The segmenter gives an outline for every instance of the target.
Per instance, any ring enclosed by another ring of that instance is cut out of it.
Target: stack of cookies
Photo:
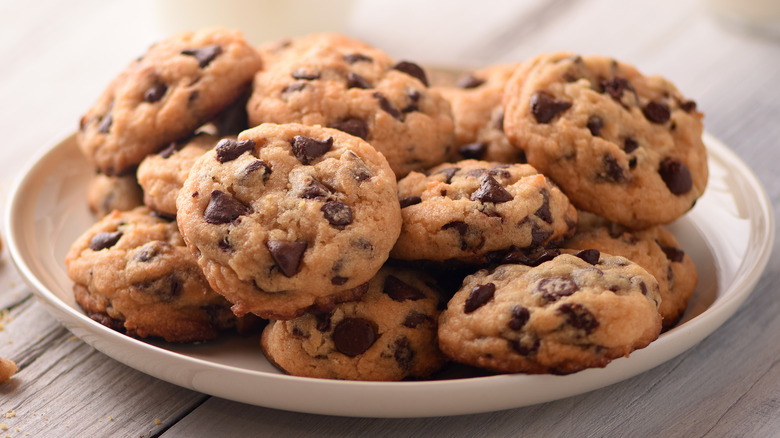
[[[682,216],[705,190],[707,167],[700,113],[666,79],[644,76],[631,66],[608,58],[559,53],[475,71],[452,83],[430,83],[424,68],[342,35],[315,34],[252,48],[236,30],[210,29],[175,36],[157,44],[121,72],[82,119],[78,135],[81,150],[97,171],[86,199],[99,220],[74,243],[66,259],[77,302],[91,318],[134,337],[159,337],[172,342],[207,341],[231,329],[251,333],[262,330],[260,351],[278,368],[293,375],[336,379],[389,380],[432,378],[451,360],[492,372],[565,374],[604,365],[650,343],[681,318],[696,284],[696,267],[664,225]]]

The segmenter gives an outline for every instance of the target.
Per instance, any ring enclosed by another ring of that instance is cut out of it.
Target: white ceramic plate
[[[72,242],[94,221],[86,206],[85,191],[92,171],[76,147],[74,136],[62,141],[35,161],[15,183],[7,206],[5,222],[11,256],[22,274],[52,315],[73,333],[107,355],[135,369],[183,387],[240,402],[288,410],[331,415],[377,417],[407,417],[467,414],[526,406],[587,392],[635,376],[672,358],[706,337],[732,315],[753,289],[767,263],[774,238],[773,212],[763,188],[745,164],[722,143],[705,133],[709,154],[710,177],[708,188],[693,210],[669,227],[698,267],[700,281],[683,321],[646,348],[613,362],[603,369],[591,369],[565,376],[539,375],[506,375],[412,382],[359,382],[302,378],[282,374],[266,361],[258,348],[258,338],[233,338],[197,345],[178,345],[142,342],[111,330],[89,319],[75,303],[63,260]]]

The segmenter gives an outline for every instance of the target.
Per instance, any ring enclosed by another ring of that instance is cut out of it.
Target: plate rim
[[[3,226],[11,259],[24,280],[58,322],[93,347],[116,360],[144,373],[193,390],[253,405],[318,414],[359,417],[382,417],[395,418],[469,414],[515,408],[559,399],[587,392],[616,383],[645,372],[684,352],[716,330],[729,318],[753,291],[769,261],[775,236],[774,216],[770,200],[763,186],[749,167],[728,146],[706,131],[702,135],[707,149],[741,176],[755,193],[764,223],[760,231],[751,220],[750,237],[760,232],[767,237],[762,240],[749,268],[744,259],[737,268],[734,281],[724,288],[723,294],[702,313],[685,322],[686,331],[670,330],[645,349],[635,351],[631,357],[644,357],[653,345],[679,344],[674,351],[653,357],[652,364],[637,372],[624,372],[624,377],[603,379],[602,368],[585,370],[568,376],[505,374],[459,379],[391,382],[332,380],[293,376],[243,368],[214,362],[180,353],[127,336],[101,325],[60,299],[39,280],[28,265],[17,240],[16,229],[20,232],[23,226],[15,213],[23,204],[22,191],[37,168],[45,165],[47,157],[56,154],[69,142],[75,142],[75,132],[51,142],[53,145],[34,156],[15,178],[6,201]],[[416,403],[393,412],[378,411],[368,406],[353,406],[354,412],[346,412],[336,406],[308,407],[302,408],[283,404],[263,403],[240,397],[234,397],[206,382],[191,382],[187,384],[158,372],[140,369],[106,351],[97,337],[101,336],[122,344],[129,343],[133,348],[160,354],[165,361],[182,361],[204,372],[227,372],[238,375],[245,379],[269,379],[273,385],[317,385],[323,390],[329,390],[333,387],[358,395],[367,388],[377,388],[388,393],[396,394],[419,390],[432,391],[445,389],[449,392],[465,391],[478,387],[504,385],[530,378],[542,381],[564,381],[583,374],[597,375],[586,389],[560,395],[552,393],[531,403],[512,404],[506,401],[476,409],[433,408],[418,414],[413,407]],[[610,369],[621,368],[622,358],[609,365]]]

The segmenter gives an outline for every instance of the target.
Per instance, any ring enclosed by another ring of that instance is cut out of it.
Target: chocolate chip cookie
[[[705,189],[708,176],[706,151],[702,139],[702,114],[697,110],[695,102],[684,97],[671,82],[659,76],[644,76],[633,66],[602,56],[576,56],[570,53],[543,54],[524,63],[508,81],[504,96],[505,132],[511,143],[525,151],[529,163],[556,182],[577,207],[635,229],[671,222],[689,210]]]
[[[644,347],[657,338],[661,329],[661,317],[657,311],[660,300],[659,287],[654,277],[638,265],[622,257],[610,256],[591,249],[573,254],[562,254],[535,267],[518,264],[500,266],[492,271],[482,270],[466,278],[461,289],[454,295],[441,315],[439,329],[440,347],[445,354],[456,361],[501,372],[569,374],[586,368],[606,366],[610,361]]]
[[[211,119],[241,96],[262,64],[259,54],[244,39],[239,31],[216,28],[176,35],[152,46],[145,55],[133,62],[110,83],[93,107],[82,117],[78,137],[81,150],[100,171],[107,175],[121,174],[141,162],[146,155],[161,150],[171,143],[189,135],[198,127]]]
[[[67,273],[73,282],[76,301],[91,318],[111,328],[138,337],[159,337],[171,342],[188,342],[215,339],[221,331],[236,325],[237,319],[230,311],[230,303],[211,289],[191,253],[184,243],[175,223],[154,215],[144,206],[127,212],[114,211],[92,226],[74,242],[66,257]]]
[[[212,286],[234,304],[232,308],[238,316],[250,312],[267,318],[286,319],[296,317],[312,306],[326,306],[338,301],[358,298],[365,290],[364,284],[373,277],[385,261],[400,232],[401,222],[395,177],[385,158],[365,141],[335,129],[295,124],[278,125],[267,123],[240,133],[236,141],[223,142],[196,161],[177,197],[177,220],[185,240],[196,256]]]
[[[87,189],[87,202],[90,209],[96,218],[100,219],[109,213],[114,210],[127,211],[134,209],[136,207],[143,205],[143,192],[137,180],[135,175],[109,176],[97,172],[92,178],[88,184]]]
[[[297,123],[326,126],[338,129],[367,141],[384,155],[399,179],[410,171],[428,168],[445,161],[449,158],[453,139],[453,121],[449,103],[437,92],[429,87],[425,71],[417,64],[407,61],[396,62],[380,50],[340,35],[328,34],[315,34],[296,39],[291,46],[279,53],[270,66],[255,76],[253,93],[247,105],[250,124],[257,125],[265,122],[282,123]]]
[[[660,226],[655,226],[641,230],[630,230],[586,212],[580,212],[577,232],[574,237],[565,243],[563,247],[578,250],[593,248],[605,253],[626,257],[644,268],[655,277],[659,284],[661,300],[659,312],[663,318],[663,325],[666,330],[675,325],[682,316],[698,282],[698,272],[692,260],[682,249],[672,233]]]
[[[515,64],[497,64],[465,74],[459,78],[453,86],[444,86],[436,88],[451,104],[455,127],[455,143],[456,159],[475,159],[508,163],[525,162],[525,156],[522,150],[510,144],[503,131],[504,110],[502,104],[502,97],[506,83],[519,65]]]
[[[392,257],[404,260],[427,260],[441,262],[452,260],[477,264],[484,263],[491,253],[507,250],[513,247],[531,252],[543,247],[557,244],[574,233],[578,214],[564,194],[543,175],[527,164],[509,164],[472,160],[464,160],[456,163],[448,163],[432,168],[425,174],[414,171],[398,182],[398,190],[403,222],[401,234],[391,253]]]
[[[289,374],[310,377],[355,380],[401,380],[407,378],[423,378],[438,370],[445,362],[437,346],[436,338],[440,296],[430,279],[421,272],[405,269],[385,267],[369,283],[368,290],[361,300],[337,305],[332,310],[310,313],[289,321],[271,321],[262,334],[261,346],[268,360]]]
[[[143,189],[144,204],[153,210],[170,217],[176,217],[176,198],[193,164],[207,151],[215,147],[221,138],[205,133],[200,133],[185,141],[173,142],[166,148],[156,154],[148,155],[140,164],[137,171],[138,181]]]

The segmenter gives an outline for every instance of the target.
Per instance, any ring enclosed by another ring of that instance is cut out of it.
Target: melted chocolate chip
[[[234,198],[230,195],[214,189],[211,194],[210,200],[203,214],[205,221],[212,224],[222,224],[229,223],[236,219],[240,216],[248,213],[249,208]]]
[[[374,60],[370,57],[362,54],[356,53],[358,54],[350,54],[344,55],[344,59],[347,63],[352,64],[363,61],[367,62],[371,62]]]
[[[362,76],[353,72],[349,72],[347,79],[347,88],[352,88],[367,89],[372,88],[371,84]]]
[[[353,221],[353,216],[352,209],[346,204],[336,201],[332,201],[324,204],[321,208],[325,218],[332,226],[345,226],[351,224]]]
[[[484,305],[492,299],[496,288],[494,283],[488,283],[487,284],[475,286],[471,291],[465,302],[464,313],[471,313]]]
[[[374,96],[378,101],[381,109],[389,114],[394,118],[398,120],[403,121],[404,117],[402,112],[398,111],[380,92],[375,92]]]
[[[602,91],[607,94],[615,100],[620,101],[625,90],[633,90],[633,88],[628,80],[624,78],[615,77],[609,80],[605,80],[601,82]]]
[[[315,159],[323,155],[330,150],[333,144],[333,137],[328,137],[325,141],[320,141],[313,138],[302,136],[295,136],[291,143],[294,154],[302,164],[308,165]]]
[[[270,240],[265,244],[280,271],[288,278],[294,276],[300,271],[302,258],[305,251],[308,245],[306,242],[292,241]]]
[[[489,174],[483,176],[480,184],[480,188],[471,195],[470,199],[473,201],[487,202],[500,203],[507,202],[513,199],[513,196],[505,189]]]
[[[528,266],[534,267],[551,260],[561,254],[558,250],[551,249],[545,250],[538,254],[532,257],[515,247],[513,247],[510,251],[506,253],[501,261],[503,263],[522,264]]]
[[[670,118],[671,114],[668,105],[662,102],[651,101],[642,109],[644,116],[650,121],[657,124],[662,124],[667,122]]]
[[[167,86],[164,84],[159,82],[155,82],[144,94],[143,100],[149,103],[153,103],[159,101],[165,94],[167,90]]]
[[[470,74],[468,74],[461,77],[457,82],[456,87],[464,89],[471,89],[476,88],[485,83],[485,79],[478,78]]]
[[[407,371],[411,369],[414,360],[415,354],[414,350],[411,347],[409,339],[404,336],[397,338],[393,346],[394,350],[393,356],[399,366],[403,371]]]
[[[582,250],[574,254],[577,257],[583,260],[592,265],[598,264],[600,257],[600,252],[595,249],[588,249]]]
[[[402,323],[403,326],[410,328],[415,328],[421,324],[428,322],[433,322],[433,319],[429,316],[425,314],[413,311],[411,311],[406,317]]]
[[[539,281],[535,287],[535,292],[540,294],[545,301],[550,302],[556,301],[562,297],[571,295],[576,292],[579,288],[573,280],[567,277],[549,277]]]
[[[691,174],[687,166],[681,162],[670,158],[665,158],[660,164],[658,172],[668,188],[674,195],[681,195],[687,193],[693,187]]]
[[[458,149],[459,154],[466,159],[475,159],[479,160],[483,158],[486,152],[487,152],[488,144],[484,142],[476,142],[460,146]]]
[[[530,103],[532,112],[535,118],[538,123],[549,123],[557,114],[570,108],[572,104],[570,102],[556,101],[552,95],[542,92],[536,92],[531,98]]]
[[[409,206],[418,204],[422,201],[420,196],[408,196],[406,197],[400,198],[399,201],[401,208],[405,208]]]
[[[194,56],[198,62],[200,68],[204,68],[213,61],[216,57],[222,53],[222,48],[218,45],[209,45],[204,47],[195,49],[189,49],[181,51],[181,55]]]
[[[553,222],[553,218],[549,206],[549,193],[547,189],[543,189],[539,191],[542,195],[543,199],[542,205],[537,210],[534,214],[541,219],[546,222],[552,224]]]
[[[587,127],[593,136],[598,136],[604,124],[603,120],[601,117],[593,115],[594,116],[590,116],[587,122]]]
[[[636,150],[639,146],[637,141],[632,138],[629,137],[625,139],[624,146],[624,151],[628,154],[629,154]]]
[[[389,297],[395,301],[402,302],[408,300],[414,301],[425,298],[425,296],[423,292],[398,278],[392,275],[388,275],[386,278],[383,290]]]
[[[301,195],[302,198],[307,199],[328,198],[331,194],[330,190],[319,181],[315,179],[312,179],[307,187],[303,191]]]
[[[320,72],[310,72],[302,68],[298,68],[291,73],[292,77],[297,80],[315,80],[320,78]]]
[[[599,323],[595,316],[586,308],[580,304],[576,303],[563,303],[556,310],[565,317],[566,323],[576,329],[585,331],[586,335],[592,333],[599,325]]]
[[[109,248],[115,245],[122,236],[123,234],[120,230],[115,232],[100,232],[95,235],[90,241],[89,248],[94,251],[99,251],[103,249]]]
[[[366,140],[368,136],[368,128],[367,124],[363,119],[351,117],[343,120],[332,123],[329,127],[339,130],[360,138]]]
[[[425,71],[418,65],[412,62],[406,61],[401,61],[390,68],[400,71],[418,79],[427,87],[429,85]]]
[[[350,317],[352,318],[346,318],[339,322],[333,331],[332,338],[336,349],[340,352],[350,357],[355,357],[367,351],[374,343],[377,337],[377,330],[373,322],[362,318]]]
[[[672,262],[682,262],[685,254],[683,250],[672,246],[665,245],[658,240],[655,241],[665,254],[668,260]]]
[[[509,328],[516,331],[521,329],[528,321],[530,318],[530,311],[525,307],[518,305],[514,305],[511,310],[511,316],[510,320],[508,324]]]
[[[231,161],[237,158],[245,152],[253,150],[255,146],[255,142],[250,139],[240,141],[226,138],[219,141],[215,147],[217,160],[221,163]]]

